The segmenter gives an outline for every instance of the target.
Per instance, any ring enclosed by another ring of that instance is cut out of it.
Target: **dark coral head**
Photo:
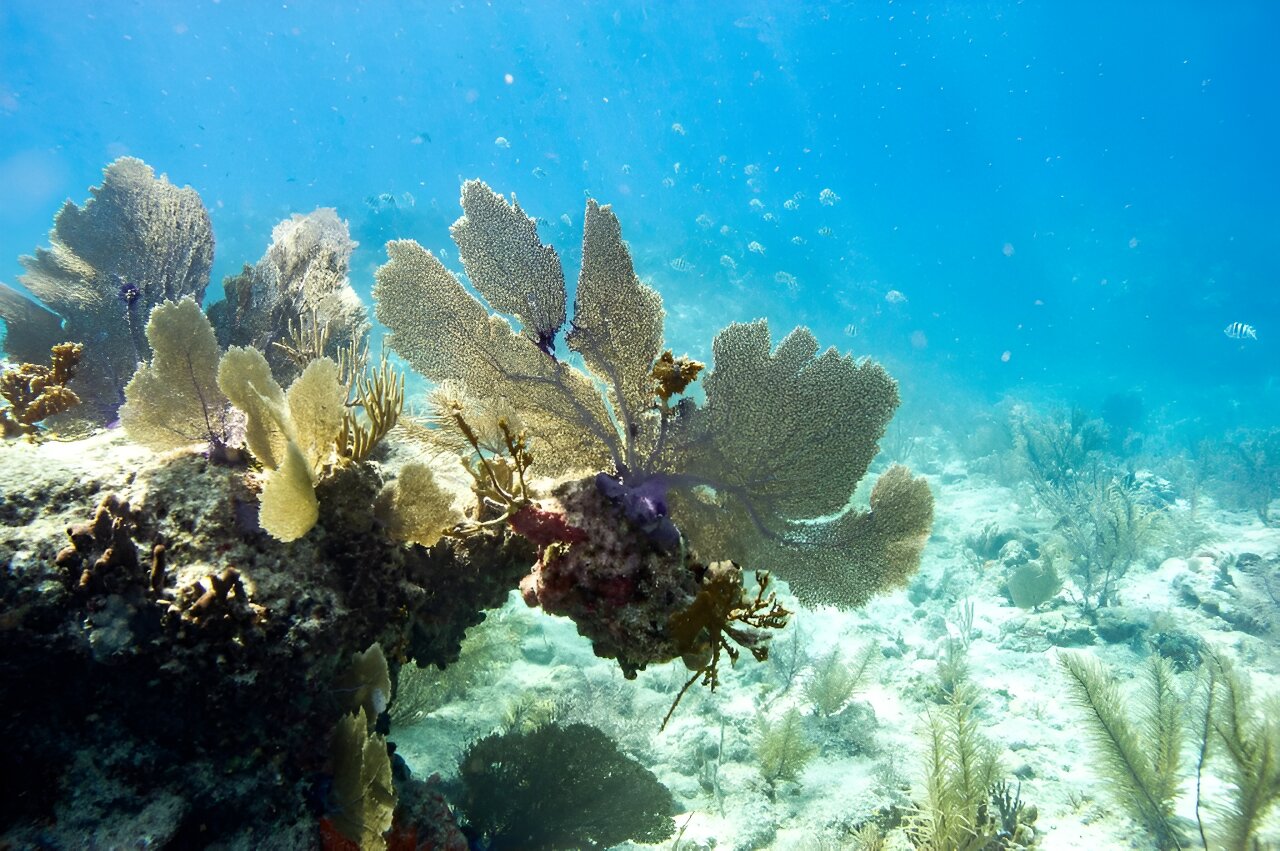
[[[553,328],[551,329],[536,329],[536,338],[534,341],[539,349],[549,356],[555,359],[555,340],[557,329]]]
[[[134,307],[137,302],[141,297],[142,293],[134,284],[127,282],[123,282],[118,288],[117,297],[129,308]]]

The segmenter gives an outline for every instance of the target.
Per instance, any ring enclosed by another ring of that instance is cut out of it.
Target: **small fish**
[[[671,124],[671,130],[677,134],[682,136],[686,135],[685,128],[679,122]]]
[[[623,163],[620,169],[622,174],[627,175],[631,174],[631,165]]]
[[[560,217],[561,222],[567,227],[572,227],[572,220],[568,213],[562,213]]]
[[[729,236],[732,232],[732,228],[726,224],[720,227],[719,232],[722,236]]]
[[[842,199],[835,192],[828,188],[824,188],[819,194],[819,203],[825,206],[833,206]]]
[[[497,136],[494,141],[494,145],[500,148],[506,149],[510,149],[510,142],[505,136]]]
[[[668,188],[672,188],[675,184],[675,180],[670,177],[665,177],[661,182],[663,187]]]
[[[798,289],[798,282],[794,275],[784,271],[779,271],[774,276],[775,282],[786,286],[789,291],[794,292]]]
[[[843,327],[843,331],[844,335],[851,338],[857,336],[857,325],[850,323]]]
[[[1256,329],[1252,326],[1238,321],[1230,324],[1224,330],[1224,334],[1229,338],[1238,340],[1243,339],[1257,339],[1257,334]]]
[[[416,205],[416,199],[410,192],[406,191],[402,193],[401,192],[400,201],[405,207],[412,207]]]
[[[431,138],[429,134],[425,132],[423,132],[416,135],[410,140],[412,144],[419,145],[425,143],[431,143]]]
[[[778,217],[771,212],[766,212],[762,217],[764,221],[769,222],[776,222]]]
[[[765,249],[763,245],[757,241],[750,241],[747,247],[748,251],[759,254],[763,256],[765,253]]]
[[[678,257],[671,260],[669,263],[670,268],[678,272],[686,273],[691,271],[696,267],[682,257]]]
[[[673,172],[677,174],[681,173],[682,167],[681,162],[675,162],[673,165]]]
[[[788,199],[782,203],[784,208],[789,211],[793,211],[798,210],[799,206],[798,202],[794,199]]]
[[[749,207],[753,210],[758,211],[763,209],[764,205],[760,199],[756,198],[752,198],[749,202]]]
[[[817,231],[818,235],[825,238],[829,238],[833,236],[833,229],[828,226],[822,226]]]
[[[754,164],[747,164],[743,170],[745,175],[750,176],[757,174],[760,170],[758,165]]]
[[[891,304],[903,304],[908,301],[907,297],[901,292],[895,289],[890,289],[885,295],[885,301]]]
[[[704,212],[699,215],[695,220],[695,223],[700,227],[705,229],[711,227],[714,223],[714,222],[710,215]]]
[[[791,238],[791,243],[798,246],[803,246],[808,242],[802,236],[796,235]]]
[[[722,255],[719,261],[721,266],[730,271],[736,271],[737,265],[733,258],[728,255]]]
[[[538,179],[542,179],[546,177],[546,171],[540,166],[532,168],[531,175]]]

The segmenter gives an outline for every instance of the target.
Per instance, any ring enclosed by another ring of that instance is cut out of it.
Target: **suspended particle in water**
[[[1002,252],[1004,256],[1009,257],[1013,256],[1015,252],[1013,244],[1006,242],[1002,248]]]

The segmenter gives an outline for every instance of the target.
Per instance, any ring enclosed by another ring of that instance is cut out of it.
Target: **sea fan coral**
[[[369,329],[366,309],[348,281],[349,257],[358,244],[350,239],[348,227],[332,208],[320,208],[304,216],[296,214],[274,226],[271,243],[260,261],[224,281],[225,299],[211,306],[209,313],[221,346],[250,346],[263,351],[277,380],[287,382],[299,375],[307,360],[326,355],[336,359],[338,354],[362,343]],[[307,353],[312,357],[301,360],[290,355],[291,336],[320,333],[320,327],[298,327],[308,322],[324,327],[321,351]]]
[[[668,517],[704,560],[728,559],[777,572],[805,602],[858,606],[875,592],[900,585],[915,568],[933,516],[928,485],[896,467],[876,486],[870,512],[849,509],[849,496],[877,451],[877,443],[898,403],[896,384],[878,364],[819,349],[809,330],[797,328],[772,352],[767,323],[733,324],[717,335],[702,407],[687,398],[670,402],[698,373],[691,363],[663,354],[663,310],[660,296],[637,278],[617,220],[609,207],[587,201],[582,266],[566,345],[588,367],[585,373],[556,356],[565,286],[554,250],[540,243],[529,217],[477,180],[462,187],[463,216],[452,228],[470,283],[489,306],[518,320],[521,332],[465,288],[433,254],[409,239],[388,243],[389,262],[378,270],[374,292],[378,318],[390,328],[389,344],[427,378],[460,389],[470,411],[517,410],[542,474],[606,474],[602,490],[625,516],[672,546]]]
[[[69,387],[83,400],[86,414],[109,422],[123,401],[123,389],[139,362],[151,356],[144,330],[154,305],[191,295],[198,303],[203,297],[213,257],[213,238],[209,217],[197,193],[189,187],[179,189],[140,160],[125,157],[107,166],[102,185],[90,190],[92,196],[82,207],[68,201],[56,216],[48,248],[37,248],[34,255],[21,258],[27,273],[19,279],[47,310],[33,304],[17,291],[0,284],[0,316],[6,323],[5,349],[15,361],[41,361],[52,346],[64,339],[85,344],[81,368]]]

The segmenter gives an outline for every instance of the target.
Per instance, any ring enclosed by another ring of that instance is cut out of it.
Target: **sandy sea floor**
[[[687,673],[678,664],[652,668],[628,683],[612,661],[597,659],[569,622],[526,608],[516,596],[476,631],[463,657],[475,659],[465,690],[392,732],[400,752],[416,772],[449,774],[466,742],[503,727],[520,700],[559,703],[559,716],[602,726],[671,788],[680,806],[678,843],[654,847],[810,849],[855,847],[847,831],[887,807],[909,808],[922,789],[925,713],[936,706],[936,671],[950,641],[965,646],[969,677],[980,689],[981,732],[996,746],[1006,778],[1037,811],[1038,848],[1155,848],[1142,826],[1130,819],[1099,780],[1080,709],[1067,700],[1066,680],[1056,658],[1063,650],[1089,652],[1118,672],[1127,689],[1135,689],[1150,645],[1143,637],[1155,629],[1193,633],[1232,658],[1251,676],[1257,696],[1280,694],[1280,658],[1271,634],[1250,634],[1187,600],[1179,589],[1213,574],[1243,552],[1273,564],[1280,555],[1280,529],[1266,527],[1253,515],[1201,506],[1196,517],[1207,526],[1207,541],[1192,552],[1172,552],[1158,545],[1121,585],[1122,628],[1138,630],[1130,640],[1066,648],[1090,637],[1067,584],[1055,600],[1034,614],[1015,607],[1003,593],[1004,570],[995,561],[984,562],[966,542],[990,523],[1035,533],[1046,525],[1023,495],[953,461],[929,475],[938,504],[934,531],[913,587],[878,599],[860,611],[798,610],[787,632],[775,638],[773,662],[759,664],[747,657],[726,673],[716,694],[691,689],[664,732],[658,724]],[[869,680],[839,716],[820,721],[803,693],[811,664],[786,686],[782,670],[798,651],[811,663],[838,646],[848,659],[869,642],[879,646]],[[755,749],[759,716],[778,717],[791,705],[804,713],[806,735],[820,751],[795,782],[781,782],[772,791],[760,777]],[[1194,837],[1194,777],[1188,772],[1178,810]],[[1245,592],[1241,606],[1260,595],[1255,575],[1232,569],[1235,586]],[[1213,798],[1224,791],[1221,779],[1204,777],[1205,821],[1212,826]],[[1280,825],[1274,817],[1262,839],[1280,843]],[[901,831],[892,831],[889,847],[910,848]],[[972,622],[964,635],[965,607],[972,604]],[[1193,674],[1182,674],[1179,683],[1189,689]]]

